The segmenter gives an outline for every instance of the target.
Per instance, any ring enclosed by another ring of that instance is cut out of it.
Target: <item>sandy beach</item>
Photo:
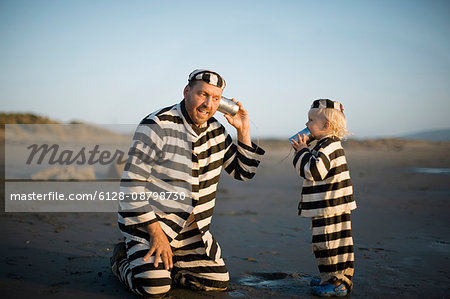
[[[450,183],[450,142],[429,142],[385,139],[387,140],[348,141],[344,144],[352,177],[358,209],[352,213],[353,233],[355,248],[355,266],[354,289],[351,298],[448,298],[450,291]],[[169,298],[310,298],[309,280],[318,273],[311,248],[310,220],[296,215],[302,182],[292,167],[293,151],[287,141],[259,141],[266,153],[255,178],[245,183],[233,180],[223,172],[218,190],[216,207],[211,230],[221,247],[231,278],[229,291],[221,293],[195,292],[177,288],[170,291]],[[3,236],[0,241],[0,293],[3,298],[136,298],[123,287],[110,271],[109,260],[113,247],[120,239],[115,213],[4,213],[5,197],[2,191],[2,209],[0,220]]]

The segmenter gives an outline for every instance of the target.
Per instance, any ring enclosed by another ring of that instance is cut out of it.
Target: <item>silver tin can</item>
[[[239,106],[234,102],[230,99],[227,98],[223,96],[222,95],[219,106],[217,110],[225,114],[229,114],[232,116],[233,116],[238,112],[239,108]]]
[[[294,135],[289,138],[289,141],[292,143],[293,140],[297,142],[299,141],[298,138],[298,133],[301,136],[303,136],[303,134],[307,136],[308,140],[307,139],[307,144],[308,144],[315,139],[314,138],[308,128],[304,128],[304,129],[300,131]]]

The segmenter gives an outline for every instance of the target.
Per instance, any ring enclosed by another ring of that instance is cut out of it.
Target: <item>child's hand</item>
[[[307,143],[308,138],[304,133],[303,136],[300,136],[300,134],[297,134],[298,140],[300,141],[296,142],[295,140],[292,140],[292,146],[298,153],[301,149],[309,147],[307,145]]]

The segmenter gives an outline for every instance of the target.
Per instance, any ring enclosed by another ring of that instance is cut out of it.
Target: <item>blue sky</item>
[[[395,136],[415,131],[450,127],[450,1],[301,1],[72,1],[2,1],[0,7],[0,111],[37,113],[63,122],[77,120],[100,124],[135,124],[152,111],[179,102],[189,73],[195,68],[209,68],[221,73],[228,83],[223,95],[241,100],[251,115],[253,136],[287,138],[304,127],[309,106],[315,98],[329,98],[341,101],[344,105],[350,131],[357,137]],[[220,114],[218,120],[227,123]]]

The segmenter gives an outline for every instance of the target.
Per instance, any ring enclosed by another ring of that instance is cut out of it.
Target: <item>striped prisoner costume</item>
[[[312,218],[312,236],[313,249],[321,276],[322,284],[334,279],[342,279],[351,291],[354,268],[354,259],[353,242],[351,231],[350,211],[356,208],[350,176],[344,151],[339,138],[333,136],[320,139],[312,149],[306,148],[301,150],[295,155],[293,163],[297,172],[304,180],[299,208],[299,215]]]
[[[202,129],[195,127],[185,108],[183,99],[181,103],[161,110],[147,116],[139,125],[134,136],[121,182],[121,192],[131,195],[146,192],[185,194],[184,200],[158,200],[154,198],[147,200],[134,200],[130,199],[121,201],[118,216],[118,224],[126,242],[128,258],[119,264],[119,279],[133,291],[140,295],[165,293],[170,289],[171,278],[182,285],[203,290],[225,290],[228,282],[228,273],[221,257],[221,249],[209,230],[215,204],[216,190],[222,168],[237,180],[247,180],[253,177],[264,151],[253,143],[251,147],[241,143],[234,144],[223,126],[213,116]],[[145,226],[158,221],[167,236],[174,253],[174,267],[171,273],[165,270],[161,261],[157,270],[153,266],[154,256],[145,263],[142,259],[149,249],[149,236]]]

